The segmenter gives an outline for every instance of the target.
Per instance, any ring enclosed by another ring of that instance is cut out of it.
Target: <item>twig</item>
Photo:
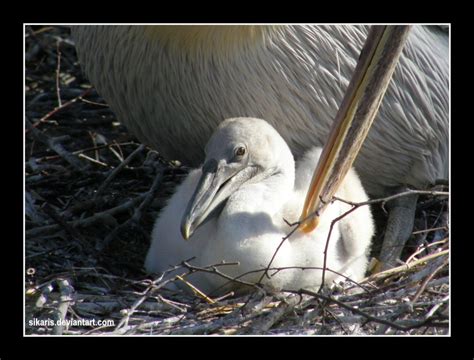
[[[331,201],[337,200],[353,206],[353,207],[340,216],[334,219],[331,223],[330,231],[329,231],[325,246],[323,264],[323,271],[321,285],[319,290],[321,290],[325,283],[325,274],[327,266],[327,253],[329,242],[333,227],[337,222],[355,210],[359,207],[378,203],[382,203],[382,205],[391,200],[401,197],[416,194],[439,196],[449,196],[449,192],[430,191],[418,190],[408,190],[401,193],[392,195],[387,197],[370,200],[363,202],[352,202],[333,196]],[[269,269],[283,243],[287,240],[299,229],[301,225],[312,217],[319,216],[319,212],[317,211],[308,215],[308,217],[294,223],[290,223],[285,220],[286,223],[290,226],[295,226],[282,240],[273,254],[266,268]],[[264,277],[269,275],[267,269],[262,275],[258,283],[261,283]]]
[[[43,206],[44,211],[59,225],[72,237],[81,243],[81,245],[88,247],[90,247],[90,246],[84,239],[79,232],[64,220],[52,207],[52,206],[47,203]]]
[[[61,104],[61,106],[55,108],[49,112],[37,121],[30,126],[34,128],[48,120],[51,116],[55,114],[59,111],[64,109],[81,99],[92,91],[92,88],[90,88],[85,90],[82,94],[66,102]],[[29,127],[27,130],[26,128],[26,133],[27,133],[32,130]]]
[[[416,194],[445,195],[449,195],[449,193],[442,192],[428,191],[413,190],[409,190],[404,192],[383,198],[376,199],[363,202],[353,202],[344,200],[335,196],[332,197],[332,201],[337,200],[353,206],[353,207],[341,215],[331,221],[330,229],[328,235],[325,246],[324,253],[323,266],[322,279],[319,291],[321,291],[325,284],[325,275],[327,263],[327,254],[330,238],[334,225],[348,215],[354,211],[359,207],[373,204],[381,202],[383,207],[386,202],[387,202],[396,198]]]
[[[440,270],[444,268],[447,263],[449,262],[449,258],[445,258],[440,265],[436,267],[435,271],[430,271],[430,273],[423,281],[418,290],[415,294],[412,300],[413,304],[414,303],[418,300],[419,296],[423,293],[426,287],[429,282]]]
[[[389,300],[404,298],[409,297],[416,292],[417,288],[408,286],[403,286],[402,288],[395,291],[391,290],[386,290],[386,288],[380,288],[370,293],[370,301],[368,305]],[[366,299],[363,298],[359,300],[354,301],[354,295],[342,295],[338,297],[338,300],[343,301],[350,301],[352,305],[366,303]],[[449,284],[449,277],[448,276],[441,278],[430,281],[427,286],[429,288],[445,284]]]
[[[419,247],[418,248],[405,262],[405,263],[409,263],[415,259],[417,255],[418,255],[424,251],[428,250],[429,248],[443,244],[448,243],[449,239],[450,238],[445,238],[445,239],[424,245]]]
[[[420,230],[412,232],[412,235],[420,234],[423,233],[436,231],[441,230],[448,230],[448,227],[446,226],[442,226],[440,227],[432,228],[428,229]]]
[[[133,216],[117,227],[105,238],[103,242],[97,245],[96,248],[99,251],[103,251],[117,235],[120,231],[132,224],[138,224],[140,221],[143,213],[150,204],[154,198],[156,193],[158,190],[162,180],[163,174],[163,170],[160,170],[156,176],[152,185],[149,191],[145,195],[140,205],[134,211]],[[131,158],[129,156],[127,159]]]
[[[88,131],[89,136],[91,139],[93,146],[93,147],[97,147],[97,138],[96,134],[90,131]],[[95,159],[95,160],[99,161],[99,151],[97,149],[94,151]],[[103,141],[103,143],[106,143],[106,141]]]
[[[134,142],[130,142],[118,143],[114,142],[109,144],[100,145],[71,152],[74,155],[78,155],[82,153],[99,150],[101,149],[108,148],[112,151],[112,147],[116,146],[120,149],[120,146],[127,146],[131,145],[135,146],[138,145]],[[36,161],[40,162],[52,160],[56,159],[60,156],[58,155],[53,155],[49,156],[46,156],[41,158],[37,158]],[[123,157],[119,157],[121,156],[119,154],[118,157],[121,161],[123,161]]]
[[[104,219],[122,212],[127,211],[135,206],[139,202],[143,200],[147,195],[147,193],[144,193],[126,202],[115,207],[95,214],[87,218],[78,220],[68,221],[67,223],[75,227],[80,226],[84,227],[92,225]],[[61,227],[58,225],[48,225],[44,226],[25,231],[25,235],[28,237],[32,237],[41,235],[46,233],[50,233],[58,230]]]
[[[349,214],[357,209],[358,208],[354,206],[353,208],[347,211],[341,215],[337,217],[331,221],[330,229],[328,233],[324,250],[322,277],[320,286],[318,292],[320,292],[323,288],[325,284],[325,279],[327,264],[327,257],[330,238],[335,224]]]
[[[260,334],[265,333],[270,330],[272,326],[279,321],[287,314],[293,310],[295,306],[299,304],[301,300],[301,296],[298,294],[291,294],[283,299],[277,307],[265,317],[259,321],[254,322],[252,325],[252,332]]]
[[[298,266],[276,267],[271,268],[267,267],[248,271],[241,274],[235,277],[232,277],[216,269],[217,266],[230,265],[238,265],[238,262],[230,262],[222,263],[200,267],[192,265],[185,261],[181,264],[193,272],[204,272],[214,274],[224,278],[229,281],[212,291],[215,292],[224,287],[228,284],[234,282],[241,285],[251,286],[261,291],[261,282],[253,283],[241,280],[241,278],[253,273],[274,271],[269,277],[273,277],[276,273],[287,270],[295,270],[295,269],[303,271],[310,270],[322,270],[322,267]],[[329,268],[326,270],[346,279],[366,292],[370,292],[367,288],[361,284],[345,275]]]
[[[215,304],[216,302],[195,286],[183,278],[182,276],[178,275],[175,277],[182,282],[191,289],[193,293],[203,299],[210,304]]]
[[[60,301],[58,307],[56,311],[56,322],[53,328],[53,335],[62,335],[64,328],[64,321],[70,304],[72,300],[72,296],[74,292],[74,288],[70,285],[70,281],[67,279],[57,279],[56,282],[58,284],[60,292]]]
[[[36,36],[44,32],[50,31],[54,29],[54,27],[50,26],[46,26],[39,29],[35,31],[32,30],[30,26],[28,26],[28,30],[31,34],[32,35]],[[26,38],[30,36],[30,34],[26,34],[25,36]]]
[[[412,195],[420,195],[443,196],[449,196],[449,192],[436,191],[426,190],[408,190],[403,192],[382,198],[373,199],[363,202],[353,202],[342,199],[335,196],[331,199],[340,201],[350,205],[358,207],[366,205],[371,205],[379,203],[385,204],[387,202],[395,199],[401,197]]]
[[[237,279],[239,278],[234,278],[218,270],[217,267],[221,266],[225,266],[238,265],[238,262],[231,262],[221,263],[205,266],[207,267],[201,267],[192,265],[187,261],[182,261],[182,265],[193,272],[203,272],[217,275],[224,278],[230,282],[234,282],[243,285],[253,287],[258,290],[261,290],[258,284],[252,283]]]
[[[257,284],[260,284],[263,280],[263,279],[266,275],[269,279],[268,272],[268,270],[273,262],[278,252],[285,241],[294,234],[301,224],[302,223],[298,222],[294,224],[289,224],[290,226],[295,224],[298,226],[296,226],[284,237],[282,239],[272,256],[265,270],[262,274]],[[284,221],[288,224],[286,220]]]
[[[58,40],[56,44],[57,55],[57,59],[56,78],[56,91],[58,104],[58,108],[62,107],[62,103],[60,93],[60,70],[61,58],[60,45],[60,41]]]
[[[146,288],[142,293],[142,296],[137,300],[134,303],[130,308],[123,311],[124,316],[116,327],[113,333],[118,333],[121,328],[128,325],[129,318],[143,302],[148,298],[149,294],[152,290],[157,290],[163,287],[167,284],[176,280],[177,276],[164,280],[165,275],[174,271],[182,267],[182,265],[175,265],[164,272],[154,280],[149,282],[148,286]],[[190,261],[191,259],[187,260]]]
[[[443,324],[430,323],[430,319],[426,319],[407,326],[403,326],[394,322],[384,319],[378,318],[358,309],[348,305],[336,299],[314,292],[305,289],[301,289],[297,291],[285,290],[284,291],[300,294],[310,295],[317,298],[330,302],[332,302],[356,314],[361,315],[370,321],[376,322],[385,325],[387,325],[401,331],[408,331],[412,329],[417,328],[428,325],[432,325],[434,326],[438,325],[443,326]]]
[[[427,319],[431,318],[438,309],[445,303],[450,300],[450,295],[446,295],[439,303],[434,305],[426,315],[425,318]]]
[[[105,103],[100,103],[92,101],[86,99],[80,98],[80,101],[85,103],[88,104],[99,106],[107,108],[109,108],[109,105]]]
[[[95,196],[96,197],[101,194],[110,183],[121,170],[126,166],[141,152],[142,152],[145,147],[142,143],[141,145],[136,148],[123,162],[112,171],[99,188],[96,193]]]
[[[121,163],[124,159],[123,154],[122,148],[121,150],[120,144],[116,143],[116,142],[114,139],[113,144],[108,145],[108,148],[117,158]],[[119,152],[116,152],[118,151],[114,149],[114,145],[115,146],[118,148]]]
[[[98,165],[109,168],[111,166],[107,164],[90,157],[82,153],[81,153],[77,156],[80,158],[82,158],[91,162]]]
[[[28,119],[25,119],[25,123],[27,127],[31,132],[36,139],[43,143],[50,148],[77,170],[83,170],[83,166],[79,160],[62,146],[59,142],[59,138],[51,138],[47,136],[43,133],[35,128]]]
[[[406,271],[420,264],[424,263],[437,257],[449,254],[449,249],[432,254],[431,254],[424,257],[406,264],[374,274],[373,274],[366,278],[360,282],[363,283],[369,281],[373,281],[388,277],[398,273]]]

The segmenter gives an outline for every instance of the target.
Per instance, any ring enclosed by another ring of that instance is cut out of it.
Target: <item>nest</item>
[[[155,151],[141,144],[126,131],[81,72],[67,26],[33,26],[26,30],[26,85],[25,202],[25,333],[36,335],[56,334],[73,335],[159,335],[234,334],[249,335],[296,334],[300,335],[449,334],[449,268],[448,201],[446,197],[426,195],[419,200],[414,232],[403,253],[404,263],[393,269],[370,276],[358,285],[350,282],[316,292],[305,290],[275,293],[261,287],[249,294],[238,296],[230,293],[220,298],[212,298],[195,289],[194,296],[164,288],[169,281],[186,282],[186,274],[195,271],[210,271],[219,277],[218,265],[199,270],[186,263],[175,265],[183,270],[182,276],[165,281],[162,277],[147,275],[142,268],[153,224],[161,208],[188,171],[177,162],[164,159]],[[379,223],[377,238],[383,238],[383,228]],[[380,223],[384,222],[384,212],[379,210]]]

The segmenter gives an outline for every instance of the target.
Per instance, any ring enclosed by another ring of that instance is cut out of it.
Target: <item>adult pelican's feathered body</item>
[[[161,272],[194,256],[193,265],[206,266],[226,262],[239,262],[239,265],[227,265],[217,268],[232,278],[248,272],[265,269],[281,241],[292,230],[284,220],[296,221],[301,211],[310,182],[321,151],[318,147],[310,150],[296,165],[290,150],[278,132],[263,120],[252,118],[237,118],[224,121],[212,136],[206,148],[206,158],[201,168],[192,171],[176,191],[160,215],[153,230],[151,247],[148,253],[145,266],[149,272]],[[344,274],[355,280],[363,278],[367,265],[367,256],[374,229],[372,217],[368,207],[361,207],[336,224],[331,235],[327,259],[328,268]],[[323,267],[323,253],[332,220],[352,207],[338,200],[330,205],[321,218],[321,223],[315,231],[309,234],[295,233],[285,241],[275,257],[271,267]],[[263,282],[277,289],[313,288],[321,284],[321,270],[312,269],[292,269],[281,271]],[[197,272],[188,278],[191,283],[207,293],[216,290],[220,292],[241,287],[234,282],[222,288],[229,281],[217,275]],[[349,201],[366,201],[367,197],[355,172],[351,169],[339,190],[338,196]],[[261,271],[245,275],[240,280],[256,283],[262,275]],[[342,277],[328,270],[326,277],[327,283]]]
[[[196,166],[202,162],[204,145],[220,121],[228,117],[245,116],[264,118],[279,131],[297,158],[313,146],[323,146],[353,71],[368,30],[368,26],[339,26],[296,25],[292,26],[79,26],[72,29],[81,63],[90,79],[118,117],[141,141],[156,148],[166,157],[183,161]],[[404,185],[422,188],[440,178],[448,178],[448,35],[436,26],[413,26],[378,115],[355,164],[366,189],[374,196],[385,195],[387,188]]]

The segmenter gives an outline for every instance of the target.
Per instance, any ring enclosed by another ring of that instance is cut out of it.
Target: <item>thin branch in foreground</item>
[[[149,297],[149,293],[153,290],[157,290],[165,286],[169,283],[175,281],[177,277],[170,278],[164,280],[165,275],[183,267],[180,265],[176,265],[160,274],[154,281],[149,281],[148,285],[144,291],[142,292],[142,296],[134,302],[130,308],[122,310],[123,317],[120,321],[115,328],[114,333],[117,333],[122,327],[127,326],[130,318],[141,304]]]
[[[259,285],[262,282],[264,277],[270,278],[268,274],[268,270],[273,262],[277,254],[284,242],[288,239],[294,234],[301,224],[302,223],[298,222],[296,227],[295,227],[284,237],[282,239],[272,256],[265,270],[262,274],[258,282]],[[286,220],[284,221],[288,223]]]
[[[353,207],[338,217],[332,220],[329,233],[326,242],[324,253],[322,281],[319,290],[320,292],[323,287],[325,283],[325,271],[327,264],[327,254],[329,243],[330,238],[334,225],[348,215],[360,207],[374,204],[381,203],[382,208],[386,202],[401,197],[415,194],[419,195],[424,194],[424,195],[443,196],[449,196],[449,192],[430,191],[416,190],[408,190],[401,193],[382,198],[370,200],[363,202],[353,202],[342,199],[335,196],[332,197],[332,201],[340,201],[347,204]],[[315,213],[310,216],[319,216],[319,214]]]
[[[177,275],[176,278],[182,282],[191,289],[193,293],[203,299],[210,304],[214,304],[217,302],[211,298],[191,283],[186,280],[185,280],[183,276]]]
[[[199,272],[203,272],[217,275],[229,281],[230,282],[234,282],[240,285],[249,286],[254,288],[257,290],[261,290],[258,284],[253,283],[244,281],[237,278],[232,277],[218,270],[217,267],[235,265],[239,265],[239,262],[228,262],[215,264],[204,267],[195,266],[190,264],[186,260],[181,264],[192,272],[190,273]],[[224,285],[218,288],[219,289],[228,284],[224,284]]]
[[[267,276],[272,277],[281,271],[292,270],[299,270],[303,271],[314,270],[323,270],[323,267],[299,266],[275,267],[267,268],[269,267],[247,271],[235,277],[232,277],[218,270],[216,267],[228,265],[238,265],[238,262],[232,262],[220,263],[203,267],[196,266],[192,265],[185,261],[181,264],[193,272],[204,272],[216,275],[228,280],[227,282],[213,290],[213,291],[210,295],[218,291],[231,283],[235,283],[246,286],[250,286],[260,291],[263,290],[261,282],[253,283],[246,281],[240,279],[251,274],[262,272],[267,272],[272,271],[273,273]],[[326,270],[344,278],[367,293],[371,291],[363,285],[347,276],[337,271],[327,268]]]
[[[325,246],[323,264],[323,270],[322,279],[319,291],[324,287],[327,264],[327,255],[330,238],[334,225],[359,207],[381,203],[383,207],[385,203],[391,200],[401,197],[416,194],[421,195],[444,196],[449,196],[449,192],[445,192],[426,190],[407,190],[407,191],[382,198],[375,199],[362,202],[352,202],[333,196],[331,202],[336,201],[340,201],[353,207],[338,217],[332,220]],[[287,225],[295,227],[284,237],[283,237],[272,256],[268,264],[266,269],[259,280],[258,284],[260,284],[265,276],[269,279],[268,271],[276,256],[284,242],[288,240],[300,227],[304,223],[311,218],[315,216],[320,216],[319,211],[315,211],[307,216],[305,219],[292,223],[288,222],[285,218],[284,220]]]
[[[322,277],[320,286],[318,292],[321,292],[325,284],[325,278],[327,266],[327,259],[329,244],[330,239],[333,229],[333,228],[337,222],[341,220],[346,216],[357,209],[358,208],[354,206],[354,207],[331,221],[330,230],[329,230],[323,254],[324,254],[323,263]]]
[[[395,199],[401,197],[412,195],[420,195],[443,196],[448,196],[451,194],[448,192],[439,191],[425,190],[407,190],[400,193],[381,198],[374,199],[363,202],[353,202],[349,201],[333,196],[333,200],[340,201],[350,205],[358,207],[366,205],[371,205],[379,203],[385,204],[387,202]],[[313,216],[315,215],[317,214],[313,214]]]
[[[171,267],[158,276],[155,280],[149,282],[145,290],[140,294],[141,296],[130,308],[123,311],[124,316],[116,327],[113,333],[118,333],[121,328],[128,325],[129,319],[141,304],[150,296],[150,292],[158,290],[168,284],[178,280],[183,281],[188,285],[192,285],[183,279],[194,272],[199,271],[205,272],[209,271],[213,273],[219,273],[215,268],[219,266],[234,265],[237,263],[223,263],[211,265],[212,271],[205,268],[196,267],[189,264],[194,258],[190,258],[177,265]],[[214,304],[219,300],[210,298],[204,293],[193,286],[192,287],[198,291],[197,297],[204,298],[209,304]],[[165,275],[180,269],[187,269],[187,273],[178,274],[165,280]]]

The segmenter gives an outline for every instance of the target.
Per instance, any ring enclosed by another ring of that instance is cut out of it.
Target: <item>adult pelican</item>
[[[276,289],[286,289],[315,288],[321,284],[326,242],[332,221],[352,207],[342,202],[333,202],[321,216],[318,230],[310,233],[296,232],[279,247],[282,240],[291,230],[286,221],[293,222],[298,220],[321,151],[319,147],[311,150],[296,164],[296,176],[294,158],[288,146],[275,129],[263,120],[252,118],[233,118],[221,123],[207,144],[204,164],[198,170],[193,170],[178,188],[160,215],[154,227],[151,246],[144,265],[149,272],[161,273],[184,260],[194,257],[193,265],[202,267],[226,262],[239,264],[219,267],[220,271],[229,277],[248,283],[257,283],[267,265],[275,254],[271,267],[281,269],[269,278],[264,277],[264,283]],[[344,278],[340,274],[356,281],[364,277],[368,260],[368,252],[374,230],[372,217],[369,207],[362,207],[338,221],[332,231],[327,254],[327,272],[325,276],[327,283]],[[206,293],[217,291],[222,292],[247,287],[239,283],[233,283],[219,275],[196,272],[187,279],[195,286]],[[338,196],[346,200],[358,202],[368,200],[356,172],[350,170],[338,191]],[[174,276],[179,270],[167,276]]]
[[[87,75],[121,121],[142,141],[158,149],[165,156],[197,166],[202,160],[205,142],[222,119],[237,116],[247,116],[263,118],[276,128],[297,158],[313,146],[323,145],[356,63],[369,26],[334,26],[296,25],[292,26],[78,26],[72,28],[80,61]],[[448,175],[448,34],[437,26],[413,26],[378,115],[356,161],[355,166],[367,191],[374,197],[384,196],[406,186],[423,188]],[[390,215],[381,260],[388,263],[397,258],[412,229],[416,196],[397,198],[390,203]]]

